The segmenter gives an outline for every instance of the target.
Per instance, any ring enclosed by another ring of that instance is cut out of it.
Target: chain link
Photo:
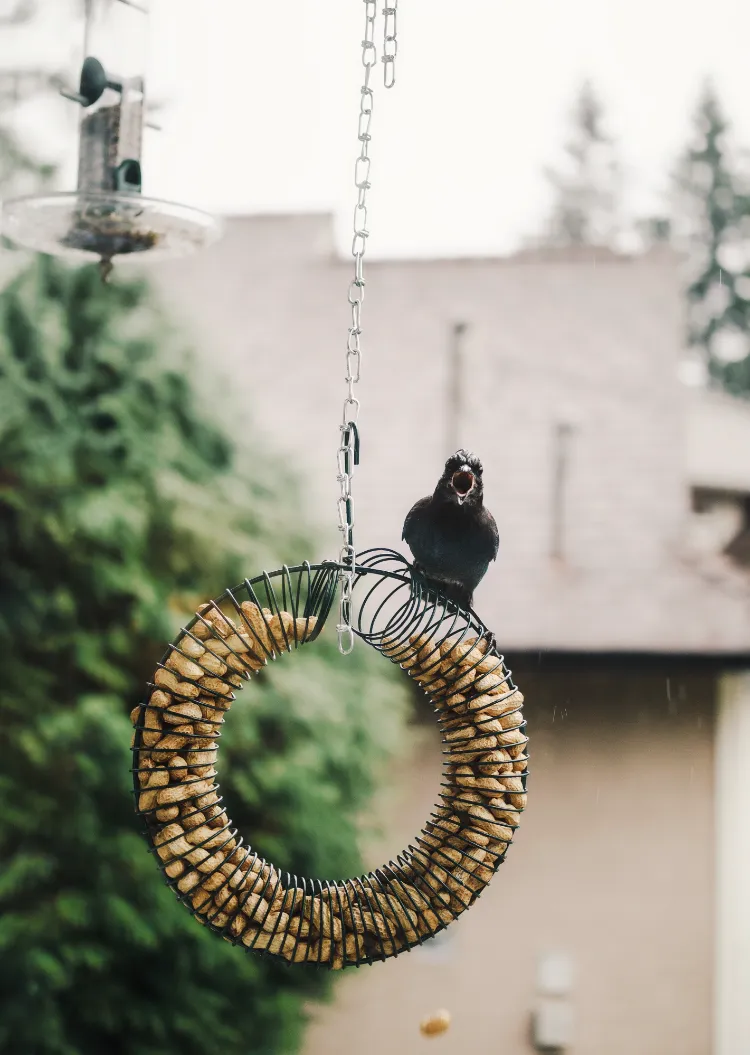
[[[390,6],[386,6],[382,11],[385,18],[383,52],[382,61],[384,65],[384,84],[387,89],[392,88],[395,83],[395,66],[398,48],[397,33],[397,10],[398,0],[391,0]]]
[[[351,602],[356,566],[356,553],[353,536],[354,512],[351,485],[354,468],[359,462],[359,435],[357,423],[361,404],[355,395],[355,387],[360,381],[361,363],[362,306],[365,294],[364,259],[368,235],[368,214],[367,199],[370,188],[370,145],[374,95],[371,83],[372,71],[377,62],[375,35],[377,0],[363,0],[365,7],[365,29],[361,55],[364,77],[361,90],[357,134],[360,151],[355,163],[354,181],[357,194],[353,217],[352,255],[354,259],[354,275],[349,285],[348,295],[351,317],[346,346],[346,375],[347,391],[340,428],[341,438],[337,456],[338,480],[340,491],[338,502],[338,521],[343,540],[339,561],[341,565],[339,621],[337,626],[339,651],[345,655],[352,652],[354,645],[354,634],[351,624]],[[391,87],[395,81],[396,33],[396,0],[391,0],[392,5],[384,8],[383,66],[385,87]]]

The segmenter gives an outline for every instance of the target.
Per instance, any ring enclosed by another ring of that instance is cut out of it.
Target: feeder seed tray
[[[474,903],[503,861],[526,801],[527,739],[521,710],[523,698],[476,616],[425,590],[400,553],[374,549],[360,555],[353,592],[359,606],[354,625],[357,635],[410,674],[434,706],[444,745],[445,765],[439,800],[419,836],[397,858],[359,878],[337,881],[308,879],[281,872],[242,841],[223,805],[215,773],[222,726],[239,687],[268,663],[318,638],[333,604],[341,566],[335,563],[287,568],[257,576],[205,605],[170,647],[158,667],[146,701],[134,709],[133,772],[136,809],[146,823],[148,840],[171,888],[197,919],[229,941],[291,963],[311,963],[334,969],[388,959],[438,933]]]
[[[70,193],[28,196],[9,200],[3,205],[4,235],[17,245],[43,253],[110,260],[116,257],[147,257],[149,261],[181,256],[199,250],[217,239],[221,225],[211,216],[199,210],[126,192],[78,191]]]

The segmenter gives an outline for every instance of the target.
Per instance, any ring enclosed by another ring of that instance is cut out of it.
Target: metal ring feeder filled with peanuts
[[[389,550],[370,550],[358,556],[353,591],[356,611],[352,625],[357,636],[407,672],[422,688],[435,710],[444,748],[444,776],[436,805],[414,842],[393,860],[361,877],[340,881],[306,879],[279,871],[242,840],[227,814],[216,778],[221,728],[238,690],[269,663],[316,641],[334,604],[341,567],[340,563],[306,564],[259,575],[204,605],[170,646],[155,673],[147,699],[134,710],[133,774],[137,811],[145,821],[149,843],[172,890],[200,922],[229,941],[289,963],[308,963],[335,969],[388,959],[441,931],[475,902],[503,861],[526,801],[527,745],[521,695],[480,619],[426,587],[401,555]]]

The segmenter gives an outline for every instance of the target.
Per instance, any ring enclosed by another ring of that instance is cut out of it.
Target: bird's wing
[[[402,540],[409,543],[409,537],[421,513],[430,501],[430,497],[426,497],[417,501],[406,516],[403,527],[402,534]]]
[[[499,547],[499,533],[495,519],[489,511],[485,509],[484,511],[487,527],[490,529],[488,533],[491,540],[491,544],[489,559],[493,561],[496,560]]]

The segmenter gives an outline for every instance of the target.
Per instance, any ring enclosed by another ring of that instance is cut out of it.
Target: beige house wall
[[[315,1010],[303,1055],[412,1055],[431,1042],[442,1055],[461,1055],[473,1051],[520,1055],[531,1053],[529,1022],[535,1001],[538,956],[546,951],[561,951],[571,956],[575,973],[572,992],[575,1055],[707,1055],[712,1050],[714,810],[713,738],[715,686],[713,676],[609,671],[585,674],[518,674],[518,681],[525,693],[532,751],[529,808],[505,864],[477,904],[447,932],[451,940],[433,960],[419,951],[348,974],[340,981],[333,1006]],[[409,764],[402,766],[388,808],[386,844],[373,853],[373,865],[411,841],[430,809],[438,786],[440,759],[436,732],[427,726]],[[417,1032],[421,1017],[440,1006],[451,1010],[454,1025],[444,1038],[428,1042]]]

